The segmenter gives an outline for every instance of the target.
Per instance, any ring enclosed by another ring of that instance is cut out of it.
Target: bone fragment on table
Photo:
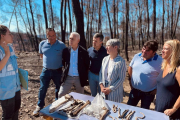
[[[111,116],[109,114],[109,117],[113,119],[114,120],[116,120]]]
[[[77,103],[79,104],[77,105],[72,109],[68,111],[70,115],[71,114],[72,116],[72,113],[76,111],[83,105],[85,104],[83,102],[79,102],[81,103]]]
[[[118,120],[119,120],[116,116],[115,118]]]
[[[71,105],[63,109],[64,112],[67,111],[71,110],[77,106],[79,104],[84,102],[81,100],[73,100],[75,101],[71,104],[69,104]]]
[[[63,109],[71,108],[69,107],[71,107],[77,103],[75,99],[73,102],[74,103],[68,104],[70,105]]]
[[[130,110],[127,110],[129,109],[125,110],[119,118],[124,118],[125,114]]]
[[[145,117],[145,116],[141,111],[140,113],[144,116],[142,117],[136,117],[135,120],[142,119],[146,118]]]
[[[67,112],[71,110],[77,106],[78,104],[79,103],[75,100],[72,104],[69,104],[71,105],[63,109],[64,112]]]
[[[126,115],[124,118],[128,117],[129,115],[129,113],[130,115],[132,111],[131,111],[127,114]]]
[[[118,110],[118,117],[122,116],[121,115],[120,111],[121,111],[120,107]]]
[[[84,108],[92,102],[88,101],[90,100],[86,101],[86,103],[77,110],[71,114],[74,116],[75,116]]]
[[[74,99],[73,96],[72,96],[68,94],[67,94],[64,96],[65,100],[59,103],[57,102],[56,104],[56,100],[53,107],[51,108],[50,108],[49,112],[51,113],[55,111],[62,105],[68,102],[69,101],[73,100]],[[60,97],[60,99],[61,99],[61,98]]]
[[[109,111],[106,107],[101,108],[104,110],[105,110],[103,114],[99,120],[103,120],[106,115]]]
[[[131,112],[128,116],[127,114],[126,120],[130,120],[132,116],[135,112],[136,111],[131,111]]]
[[[113,108],[112,109],[115,114],[117,112],[117,108],[118,106],[113,105]]]

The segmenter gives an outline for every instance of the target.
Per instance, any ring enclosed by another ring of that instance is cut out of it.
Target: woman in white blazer
[[[119,51],[120,44],[119,40],[113,39],[111,39],[107,41],[106,46],[108,56],[104,57],[99,75],[99,84],[101,89],[101,93],[102,95],[105,99],[117,102],[122,102],[123,100],[123,82],[125,78],[126,74],[126,64],[124,59],[120,56],[118,51]]]

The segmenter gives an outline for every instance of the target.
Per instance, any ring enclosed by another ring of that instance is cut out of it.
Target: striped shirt
[[[117,57],[113,59],[113,64],[110,64],[112,65],[108,67],[108,69],[112,69],[112,71],[108,71],[109,76],[108,74],[109,83],[108,85],[111,90],[110,94],[108,96],[108,100],[114,101],[117,102],[122,102],[123,100],[123,81],[125,80],[126,72],[126,65],[125,61],[122,57],[118,55]],[[107,56],[103,59],[101,69],[99,75],[99,84],[103,83],[104,86],[106,86],[105,83],[106,79],[105,81],[105,75],[106,77],[105,72],[106,66],[108,65],[110,57],[108,56]],[[105,98],[104,92],[103,94],[101,91],[102,96]]]

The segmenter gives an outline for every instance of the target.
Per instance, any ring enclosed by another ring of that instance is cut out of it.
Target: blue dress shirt
[[[78,48],[74,51],[71,47],[70,60],[70,65],[68,75],[71,76],[79,76],[78,69]]]

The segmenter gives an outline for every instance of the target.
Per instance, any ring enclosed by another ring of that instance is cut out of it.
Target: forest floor
[[[18,58],[17,60],[18,62],[18,67],[24,69],[28,71],[29,75],[29,80],[28,91],[27,91],[23,89],[21,91],[21,101],[22,99],[21,106],[19,116],[19,120],[45,120],[41,117],[43,116],[37,117],[32,116],[32,112],[35,110],[38,100],[38,93],[40,85],[40,80],[39,76],[41,72],[42,68],[42,60],[36,52],[22,52],[16,54]],[[48,89],[45,101],[45,106],[47,106],[53,102],[55,98],[55,86],[52,80]],[[126,75],[126,78],[123,84],[124,89],[125,93],[125,97],[123,99],[123,103],[126,104],[128,100],[129,94],[131,89],[130,88],[128,80],[128,75]],[[132,51],[128,51],[129,61],[126,60],[126,64],[128,68],[130,62],[135,54],[141,51],[139,50],[130,50]],[[89,86],[85,86],[85,94],[90,95],[90,90]],[[155,107],[154,103],[151,103],[150,109],[151,107],[152,111]],[[125,56],[123,51],[122,50],[120,55],[125,59]],[[1,106],[0,108],[0,117],[1,119],[2,111]],[[76,88],[72,87],[71,91],[75,91],[75,89]],[[139,107],[140,103],[140,101],[138,104]]]

